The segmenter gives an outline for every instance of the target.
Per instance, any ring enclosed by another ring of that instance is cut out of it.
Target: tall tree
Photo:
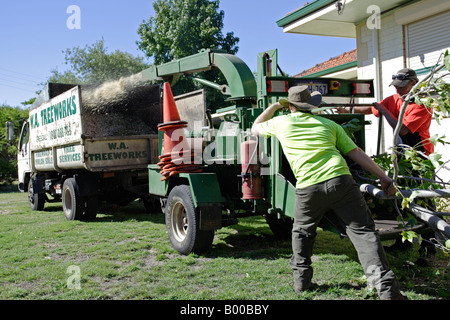
[[[79,46],[62,51],[65,55],[65,63],[70,66],[70,69],[62,73],[57,70],[52,70],[48,81],[52,82],[86,84],[96,84],[137,73],[148,67],[142,57],[133,57],[131,54],[117,50],[113,52],[109,53],[103,39],[96,41],[93,45],[88,45],[83,48]]]
[[[237,54],[239,38],[234,36],[234,32],[228,32],[225,36],[222,32],[224,16],[224,11],[219,9],[219,0],[157,0],[152,3],[156,14],[142,23],[137,31],[141,40],[137,42],[138,46],[148,57],[153,58],[155,64],[157,65],[197,53],[202,49],[221,49],[231,54]],[[224,97],[217,90],[206,88],[208,107],[213,111],[222,106],[226,105]],[[202,87],[182,77],[172,89],[174,94],[186,93]],[[203,72],[197,76],[221,84],[225,83],[224,77],[216,70]]]
[[[160,64],[189,55],[197,53],[204,48],[215,48],[222,49],[232,54],[237,53],[238,49],[237,44],[240,38],[234,37],[234,32],[229,32],[224,36],[222,32],[223,27],[224,11],[219,9],[219,0],[157,0],[153,2],[153,7],[155,11],[155,16],[151,17],[140,25],[138,32],[141,40],[137,42],[139,48],[149,57],[154,57],[154,64]]]
[[[6,177],[17,177],[17,162],[16,158],[17,152],[17,145],[20,134],[21,127],[24,119],[28,118],[28,110],[17,107],[11,107],[7,105],[0,105],[0,122],[1,126],[0,135],[0,184],[3,184],[2,180]],[[12,122],[14,125],[14,140],[11,142],[7,140],[5,126],[6,122]]]

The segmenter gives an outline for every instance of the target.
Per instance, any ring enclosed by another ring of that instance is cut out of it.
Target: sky
[[[40,91],[54,68],[61,72],[69,68],[65,63],[63,50],[78,46],[83,47],[90,45],[103,38],[109,53],[118,50],[137,56],[144,57],[144,53],[138,49],[136,43],[139,39],[137,32],[140,24],[154,14],[152,0],[107,1],[103,0],[16,0],[12,1],[0,0],[0,105],[21,106],[21,102],[26,101],[36,96],[36,91]],[[234,36],[240,38],[237,56],[245,62],[252,71],[256,71],[257,54],[266,50],[278,49],[279,65],[284,72],[294,75],[332,57],[356,48],[356,41],[352,39],[325,37],[283,33],[283,29],[275,23],[288,13],[304,5],[308,1],[288,0],[275,1],[271,0],[220,0],[220,9],[225,13],[223,33],[234,32]],[[79,28],[69,28],[66,22],[73,26],[73,17],[74,11],[70,10],[72,5],[76,5],[80,10]],[[152,59],[146,59],[150,64]]]

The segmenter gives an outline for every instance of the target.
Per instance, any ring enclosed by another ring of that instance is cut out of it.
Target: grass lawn
[[[218,230],[211,250],[206,254],[182,256],[172,249],[166,234],[163,214],[153,215],[146,213],[142,204],[137,201],[128,206],[117,209],[104,207],[94,222],[66,221],[60,204],[47,204],[44,211],[38,212],[29,210],[26,194],[4,190],[0,196],[0,300],[78,300],[91,299],[140,300],[144,299],[175,300],[357,300],[378,298],[366,287],[366,282],[354,249],[349,241],[329,232],[319,231],[313,257],[314,281],[319,286],[315,290],[299,294],[294,293],[289,259],[291,254],[290,241],[275,240],[263,217],[242,218],[239,224]],[[421,267],[417,265],[418,252],[417,247],[412,250],[387,254],[391,265],[400,280],[404,292],[412,300],[425,300],[450,299],[450,270],[448,257],[439,253],[431,266]]]

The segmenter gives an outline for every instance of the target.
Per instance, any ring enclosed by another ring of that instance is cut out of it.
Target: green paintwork
[[[192,194],[195,207],[207,204],[216,203],[221,203],[225,201],[220,189],[219,182],[215,173],[179,173],[180,177],[188,179]]]
[[[235,56],[230,54],[213,54],[212,62],[214,66],[221,70],[226,79],[231,92],[231,96],[230,100],[256,99],[256,83],[253,74],[247,65],[242,60]]]
[[[295,186],[288,181],[281,175],[277,174],[274,179],[275,185],[275,192],[273,196],[273,200],[272,200],[274,208],[280,209],[283,214],[290,217],[293,217],[294,208],[295,200]]]
[[[149,191],[150,194],[164,197],[167,196],[168,192],[168,182],[167,180],[163,181],[161,181],[162,175],[160,174],[160,170],[159,166],[155,164],[152,164],[148,166]]]
[[[161,79],[175,83],[178,76],[185,73],[194,73],[209,70],[213,68],[219,69],[226,78],[231,95],[230,100],[242,100],[255,99],[256,95],[256,83],[253,74],[246,64],[240,59],[233,55],[225,53],[223,51],[207,49],[200,52],[200,53],[179,59],[157,66],[152,66],[140,73],[143,78],[147,80],[156,80]]]

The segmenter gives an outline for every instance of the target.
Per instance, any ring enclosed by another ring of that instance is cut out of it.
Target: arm
[[[395,193],[395,188],[392,187],[392,179],[386,175],[382,169],[364,152],[358,147],[346,153],[347,156],[358,164],[364,169],[375,175],[376,177],[380,179],[381,188],[386,194],[391,195]]]
[[[286,107],[282,106],[279,102],[277,102],[271,105],[258,116],[255,120],[252,127],[251,131],[253,135],[257,135],[259,134],[258,130],[255,125],[263,122],[267,121],[272,118],[276,111]]]
[[[375,102],[376,103],[373,103],[374,108],[378,110],[386,119],[391,127],[395,129],[397,122],[398,119],[394,117],[390,111],[383,105],[379,103]],[[371,114],[372,114],[372,107],[354,107],[353,109],[354,113]],[[402,126],[400,130],[400,136],[406,135],[407,134],[411,132],[403,123]],[[344,113],[348,113],[350,112],[350,108],[346,107],[339,107],[341,108],[337,108],[337,113],[341,114]]]
[[[383,105],[379,103],[375,102],[374,104],[373,102],[374,107],[385,117],[389,124],[393,129],[395,129],[397,125],[398,119],[394,117],[392,113]],[[402,125],[399,134],[401,136],[405,135],[411,132],[403,123]]]
[[[353,113],[370,114],[372,114],[372,108],[370,107],[354,107],[353,109]],[[336,110],[338,114],[345,113],[350,113],[350,107],[338,107]]]

